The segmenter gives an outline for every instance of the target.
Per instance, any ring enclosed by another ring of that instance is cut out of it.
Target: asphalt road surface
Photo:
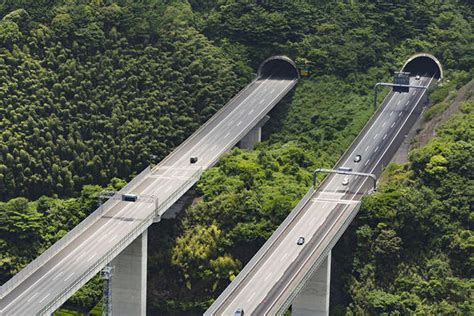
[[[278,76],[271,77],[254,81],[245,88],[208,122],[152,170],[151,174],[133,188],[130,193],[157,196],[159,201],[163,201],[174,192],[200,168],[207,168],[215,163],[221,155],[234,146],[296,83],[298,79],[286,79]],[[45,306],[62,293],[106,253],[154,211],[153,204],[125,202],[118,202],[96,222],[75,238],[54,256],[17,286],[0,301],[0,315],[35,315]],[[198,163],[190,164],[190,156],[198,156]],[[74,293],[69,293],[62,301],[64,301]]]
[[[373,188],[373,181],[369,178],[332,174],[327,177],[294,219],[277,237],[268,250],[257,253],[260,259],[247,273],[235,279],[204,315],[233,315],[238,308],[243,308],[246,315],[274,315],[290,303],[303,279],[309,275],[310,268],[314,268],[316,262],[321,262],[345,229],[357,212],[360,199]],[[409,93],[390,92],[380,110],[371,119],[360,134],[335,167],[349,167],[353,171],[380,175],[383,166],[388,164],[411,127],[419,116],[423,107],[423,97],[427,91],[422,89],[410,89]],[[429,77],[422,77],[418,80],[412,77],[410,84],[428,86],[434,81]],[[300,236],[306,238],[303,246],[296,245]],[[361,155],[361,161],[354,162],[355,155]],[[344,186],[343,181],[347,176],[349,183]]]

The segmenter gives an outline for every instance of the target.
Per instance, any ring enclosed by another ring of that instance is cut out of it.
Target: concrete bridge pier
[[[254,147],[256,143],[261,141],[262,129],[263,126],[270,118],[267,114],[256,126],[249,131],[247,135],[242,138],[239,143],[239,148],[244,149],[252,150]]]
[[[294,300],[292,304],[292,316],[325,316],[329,315],[330,282],[331,260],[331,253],[330,251],[327,257],[313,274],[296,298]]]
[[[127,315],[146,316],[146,310],[147,276],[147,231],[137,238],[114,259],[111,263],[113,271],[111,286],[112,315],[116,316]]]

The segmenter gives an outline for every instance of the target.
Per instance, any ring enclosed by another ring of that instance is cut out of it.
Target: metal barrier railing
[[[62,305],[64,301],[66,301],[70,294],[75,292],[87,282],[91,277],[97,273],[119,253],[150,226],[153,222],[154,217],[158,214],[161,215],[163,210],[167,209],[171,205],[191,187],[200,177],[202,173],[202,168],[199,168],[195,173],[172,194],[165,200],[152,212],[143,219],[140,224],[120,240],[105,254],[83,273],[70,285],[39,311],[38,315],[46,315],[51,313]]]
[[[241,95],[246,91],[248,91],[255,83],[260,78],[255,78],[228,101],[227,100],[226,104],[213,114],[213,116],[204,123],[184,141],[174,149],[162,160],[153,168],[153,171],[157,170],[161,166],[165,165],[176,153],[189,143],[203,131],[209,125],[220,117],[220,116],[224,111],[228,110],[228,106],[233,102]]]
[[[4,297],[13,289],[27,278],[46,262],[49,260],[61,250],[73,239],[101,218],[101,216],[117,203],[117,201],[108,200],[101,205],[93,212],[70,231],[20,271],[5,283],[0,289],[0,298]],[[124,192],[128,191],[142,181],[150,172],[150,167],[147,167],[118,192]]]
[[[248,277],[250,272],[257,266],[275,243],[280,237],[287,227],[291,225],[301,212],[303,209],[313,196],[315,191],[312,186],[304,196],[270,237],[239,273],[236,277],[224,291],[204,313],[205,316],[209,316],[214,315],[219,308],[224,304],[242,282]]]

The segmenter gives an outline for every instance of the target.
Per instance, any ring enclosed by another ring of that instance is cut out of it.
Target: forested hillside
[[[175,311],[202,311],[214,300],[275,229],[310,186],[311,172],[318,167],[331,167],[372,114],[373,83],[388,78],[413,52],[428,51],[440,59],[451,83],[435,90],[431,98],[454,91],[473,77],[474,57],[473,10],[470,1],[327,1],[98,0],[6,1],[0,7],[0,200],[0,225],[1,281],[6,280],[95,208],[98,185],[120,187],[125,180],[152,160],[159,161],[243,86],[261,61],[274,54],[288,54],[312,75],[299,83],[295,91],[271,113],[272,119],[265,128],[266,140],[254,151],[234,150],[204,174],[196,189],[203,199],[174,219],[151,227],[149,237],[148,309],[152,315]],[[472,210],[461,184],[472,182],[472,177],[462,166],[473,162],[463,152],[472,148],[472,102],[464,104],[462,113],[440,130],[439,138],[413,154],[409,165],[391,167],[384,190],[366,200],[359,218],[334,252],[334,257],[348,263],[340,267],[333,310],[339,314],[366,311],[373,313],[469,313],[472,309],[472,262],[467,259],[472,247]],[[83,290],[70,301],[69,305],[86,311],[98,302],[100,288],[96,279],[94,286]],[[392,273],[382,274],[379,268],[391,260]],[[404,208],[396,210],[394,201],[405,199]],[[450,183],[440,182],[440,175],[449,175]]]
[[[472,78],[472,10],[450,3],[434,6],[409,1],[403,4],[376,4],[372,2],[331,3],[308,5],[291,2],[267,3],[260,6],[231,3],[208,7],[194,6],[202,11],[203,32],[222,46],[244,56],[251,65],[274,51],[288,53],[312,73],[312,79],[301,81],[290,101],[273,111],[269,139],[252,152],[237,150],[222,160],[217,167],[206,172],[197,187],[204,200],[188,209],[178,220],[176,227],[161,230],[156,226],[150,237],[163,242],[150,260],[158,263],[150,267],[150,284],[154,285],[149,294],[150,310],[155,313],[176,310],[203,310],[215,299],[281,222],[310,185],[310,174],[315,168],[332,166],[372,113],[372,87],[375,82],[399,68],[409,55],[418,51],[430,51],[440,58],[448,73],[447,81],[454,82],[437,89],[432,99],[437,103],[440,94],[454,91]],[[375,314],[395,312],[406,313],[414,312],[437,313],[447,311],[462,313],[474,309],[469,303],[472,296],[470,281],[473,272],[449,272],[456,284],[452,288],[456,295],[444,298],[440,295],[427,298],[418,287],[394,291],[389,282],[375,280],[365,288],[360,289],[355,281],[365,285],[365,275],[359,277],[357,268],[369,263],[372,257],[366,257],[362,250],[355,258],[345,257],[351,265],[342,267],[341,277],[334,280],[340,287],[332,306],[336,314],[369,312]],[[436,243],[435,236],[443,236],[443,230],[419,240],[421,247]],[[459,212],[465,212],[469,199],[465,197],[459,201]],[[411,264],[413,268],[435,258],[427,254],[424,259]],[[401,230],[396,237],[404,236],[407,243],[414,237]],[[467,221],[455,225],[462,230],[469,229]],[[391,222],[384,229],[397,231],[398,227]],[[345,243],[340,254],[352,254]],[[367,247],[374,247],[377,230]],[[444,284],[445,294],[451,290],[450,285]],[[404,256],[397,262],[404,266]]]
[[[169,8],[158,4],[121,6],[116,3],[105,4],[100,1],[77,1],[55,7],[51,19],[40,22],[33,20],[26,7],[9,12],[0,12],[0,74],[0,200],[21,196],[36,198],[43,195],[71,196],[76,194],[84,184],[106,184],[114,176],[128,179],[132,173],[143,169],[154,155],[158,161],[184,139],[232,96],[246,79],[241,70],[238,77],[233,70],[233,66],[220,50],[181,18],[187,13],[187,7]]]
[[[432,315],[468,315],[474,313],[474,245],[472,201],[474,194],[474,93],[470,91],[470,100],[461,104],[460,110],[436,131],[436,137],[424,146],[411,152],[408,165],[388,165],[380,190],[364,199],[358,216],[334,250],[335,285],[333,303],[335,311],[342,312],[348,303],[347,311],[356,315],[365,312],[372,314],[391,313],[411,314],[415,312]]]

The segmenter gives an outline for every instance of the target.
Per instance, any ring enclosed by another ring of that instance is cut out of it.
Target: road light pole
[[[377,107],[377,103],[378,87],[381,86],[387,86],[399,88],[408,88],[423,89],[427,89],[427,87],[426,86],[408,85],[401,84],[389,83],[380,82],[374,85],[374,109],[378,108]]]

